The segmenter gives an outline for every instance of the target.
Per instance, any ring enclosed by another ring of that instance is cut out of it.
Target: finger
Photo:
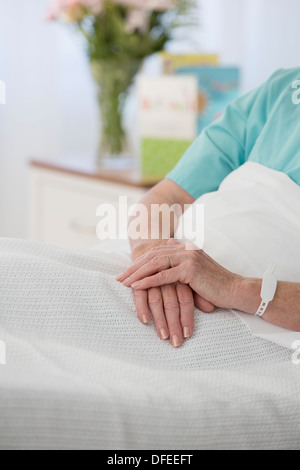
[[[168,285],[161,288],[162,293],[165,316],[168,325],[170,336],[170,341],[172,346],[177,348],[182,345],[183,341],[182,327],[180,321],[180,309],[175,285]]]
[[[167,250],[172,250],[185,247],[184,246],[184,245],[177,243],[173,243],[169,245],[169,242],[166,243],[168,244],[159,245],[151,249],[143,254],[138,258],[134,261],[139,261],[143,259],[148,255],[152,253],[157,254],[158,254]]]
[[[167,245],[170,246],[177,246],[181,244],[176,240],[177,239],[172,238],[169,240],[168,239]]]
[[[151,288],[155,287],[159,287],[170,284],[173,284],[177,282],[182,282],[183,284],[187,284],[186,279],[184,272],[181,272],[180,267],[175,268],[164,271],[159,272],[159,273],[136,282],[132,284],[132,288],[136,290],[142,290]]]
[[[167,321],[165,315],[164,309],[163,302],[162,292],[160,288],[155,288],[148,291],[148,300],[149,306],[157,331],[158,335],[161,339],[165,340],[169,338],[169,331]]]
[[[177,245],[168,247],[164,246],[152,250],[135,261],[135,263],[123,273],[115,278],[117,281],[122,282],[129,277],[139,269],[143,266],[151,262],[155,258],[156,258],[164,253],[164,257],[167,253],[171,257],[173,253],[184,250],[184,245]]]
[[[184,251],[169,252],[163,251],[165,252],[152,257],[150,261],[143,263],[134,273],[135,266],[132,266],[131,270],[132,274],[122,282],[124,286],[129,287],[135,282],[143,279],[159,272],[163,271],[179,266],[182,262],[186,261],[186,256]]]
[[[171,250],[178,251],[179,247],[178,246],[174,246],[166,248],[166,246],[162,247],[159,247],[151,250],[135,261],[125,272],[118,276],[116,278],[117,281],[122,282],[126,279],[128,278],[139,269],[143,266],[149,263],[154,259],[158,257],[162,252],[166,252],[166,250],[170,251]]]
[[[212,303],[206,300],[197,294],[195,292],[194,297],[195,306],[204,313],[210,313],[214,311],[215,307]]]
[[[180,319],[184,338],[189,338],[193,335],[194,329],[194,324],[195,306],[193,293],[190,287],[183,284],[178,284],[176,288],[180,309]]]
[[[129,287],[133,285],[136,282],[159,272],[167,270],[179,265],[182,258],[181,256],[179,257],[177,253],[176,255],[166,255],[156,256],[152,258],[152,259],[149,263],[145,264],[130,276],[122,282],[124,286]]]
[[[136,306],[138,317],[143,324],[145,324],[149,323],[151,319],[150,316],[148,302],[148,293],[145,289],[145,291],[134,291],[135,304]]]

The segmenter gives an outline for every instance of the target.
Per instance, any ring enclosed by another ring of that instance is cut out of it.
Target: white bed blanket
[[[131,292],[112,280],[128,263],[128,258],[94,252],[77,253],[28,242],[4,240],[0,241],[0,338],[7,344],[7,366],[0,366],[0,448],[22,448],[177,449],[236,448],[300,448],[300,385],[299,368],[292,364],[290,351],[253,336],[234,314],[222,311],[212,316],[197,312],[196,335],[179,350],[172,349],[167,342],[159,342],[152,326],[145,327],[137,320]]]
[[[220,311],[213,315],[206,315],[196,310],[196,329],[194,337],[177,350],[158,340],[153,325],[146,327],[137,321],[132,292],[113,280],[129,263],[128,257],[117,253],[86,252],[70,251],[35,243],[13,240],[0,240],[0,340],[7,344],[7,364],[0,367],[0,449],[7,449],[195,449],[300,449],[300,368],[292,363],[292,351],[252,335],[241,320],[232,312]]]

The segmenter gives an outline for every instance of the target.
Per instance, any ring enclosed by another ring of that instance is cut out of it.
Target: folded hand
[[[202,250],[198,250],[190,244],[183,245],[165,246],[154,248],[136,261],[133,266],[123,273],[119,280],[122,281],[125,286],[130,287],[137,291],[178,283],[187,285],[197,294],[206,301],[215,306],[223,308],[233,308],[234,300],[240,277],[228,271],[217,263]]]

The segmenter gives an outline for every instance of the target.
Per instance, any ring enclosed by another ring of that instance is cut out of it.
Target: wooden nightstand
[[[30,222],[29,233],[30,239],[69,248],[90,248],[100,243],[96,235],[96,226],[100,219],[96,217],[97,206],[104,203],[113,204],[118,212],[119,196],[127,196],[129,205],[138,202],[142,197],[158,181],[145,181],[137,170],[116,171],[112,170],[97,170],[95,165],[82,158],[79,162],[67,159],[56,164],[38,160],[31,161],[30,166]]]

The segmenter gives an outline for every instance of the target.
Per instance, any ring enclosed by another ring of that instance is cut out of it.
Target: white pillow
[[[194,204],[204,204],[205,210],[205,231],[204,250],[214,259],[229,270],[244,276],[261,278],[271,263],[278,265],[276,273],[280,281],[300,282],[300,187],[291,180],[287,175],[252,162],[248,162],[227,177],[217,192],[204,195]],[[264,338],[288,348],[294,349],[293,343],[300,340],[300,333],[291,332],[270,324],[256,317],[249,315],[238,313],[253,334]],[[191,208],[184,214],[176,235],[182,231],[182,223],[191,224],[193,209]],[[201,227],[198,227],[199,238],[195,241],[201,247]]]

